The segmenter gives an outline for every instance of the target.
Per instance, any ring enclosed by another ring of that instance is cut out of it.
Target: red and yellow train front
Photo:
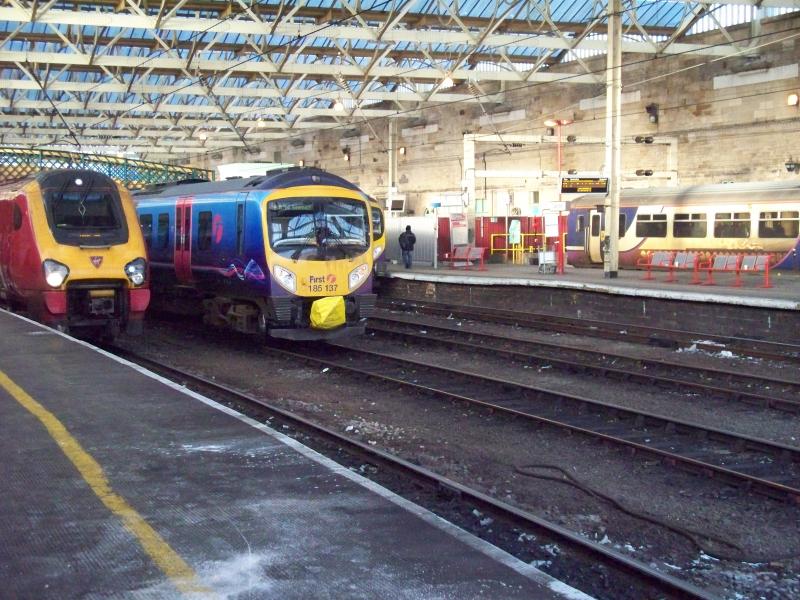
[[[19,299],[34,317],[49,324],[73,331],[89,329],[110,337],[124,328],[131,333],[139,333],[150,296],[145,246],[130,196],[126,190],[102,174],[80,170],[62,170],[43,173],[24,185],[12,202],[12,226],[2,266],[2,278],[10,296]]]

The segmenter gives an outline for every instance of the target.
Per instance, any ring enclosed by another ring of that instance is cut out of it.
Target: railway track
[[[535,340],[479,332],[467,327],[404,318],[382,312],[370,318],[368,329],[386,335],[392,335],[430,344],[437,343],[469,351],[503,356],[532,365],[549,365],[573,373],[581,373],[679,389],[708,396],[719,397],[764,407],[800,414],[800,382],[775,377],[767,378],[718,368],[696,367],[670,360],[647,358],[638,355],[590,349],[557,341]]]
[[[640,325],[563,317],[544,314],[536,314],[493,308],[484,308],[420,301],[384,299],[378,302],[379,307],[392,310],[413,311],[425,314],[445,316],[451,315],[457,318],[514,325],[538,330],[587,336],[660,346],[675,349],[691,345],[710,352],[718,352],[722,349],[748,356],[796,364],[800,364],[800,346],[791,344],[747,338],[719,336],[707,333],[649,327]]]
[[[324,346],[302,346],[302,352],[280,349],[294,358],[344,370],[362,377],[367,376],[396,385],[527,419],[538,425],[546,425],[588,436],[606,443],[654,456],[665,462],[776,498],[800,503],[800,449],[762,439],[741,435],[611,403],[537,386],[524,385],[513,381],[456,370],[423,362],[350,347],[341,343]],[[332,348],[341,349],[339,354],[331,352]]]
[[[298,432],[323,440],[339,451],[343,450],[360,462],[364,461],[414,481],[415,485],[428,487],[437,496],[446,495],[478,509],[511,527],[515,537],[522,531],[533,532],[549,542],[553,541],[587,559],[620,573],[646,586],[640,597],[679,598],[710,600],[717,598],[714,594],[679,579],[606,546],[583,537],[559,525],[546,520],[381,450],[320,425],[262,399],[258,399],[232,388],[114,346],[105,349],[125,359],[143,366],[161,375],[201,392],[222,403],[248,409],[262,417],[266,415]],[[270,352],[280,353],[291,358],[330,363],[284,349],[270,348]]]

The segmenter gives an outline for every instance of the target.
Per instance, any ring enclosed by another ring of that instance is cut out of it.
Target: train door
[[[243,258],[245,251],[245,225],[246,221],[245,217],[247,193],[241,193],[237,195],[236,206],[236,238],[235,255]]]
[[[176,276],[179,283],[187,283],[191,281],[191,245],[192,223],[192,197],[180,197],[176,203],[175,230],[175,245],[174,260]]]
[[[589,225],[586,229],[585,248],[587,254],[591,262],[598,263],[602,262],[602,256],[600,247],[601,241],[603,214],[595,209],[589,211]]]

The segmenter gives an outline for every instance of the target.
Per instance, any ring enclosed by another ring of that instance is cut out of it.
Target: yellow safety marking
[[[167,543],[124,498],[113,491],[100,465],[90,454],[86,452],[57,417],[29,395],[2,371],[0,371],[0,384],[8,393],[41,422],[96,495],[107,508],[121,519],[126,528],[136,537],[144,550],[163,572],[183,594],[211,594],[211,590],[201,585],[194,571]]]

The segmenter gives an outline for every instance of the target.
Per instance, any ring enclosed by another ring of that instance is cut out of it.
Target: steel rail
[[[669,464],[679,464],[691,471],[722,479],[734,485],[740,485],[773,498],[800,503],[800,485],[794,487],[691,456],[697,444],[715,442],[726,443],[729,447],[699,453],[727,457],[739,455],[748,450],[760,453],[758,468],[769,468],[775,458],[780,465],[791,464],[791,460],[800,461],[800,449],[771,441],[742,435],[616,404],[488,376],[465,372],[414,360],[349,347],[340,343],[328,343],[325,348],[304,346],[301,352],[279,349],[283,354],[322,365],[376,378],[387,382],[479,406],[581,434],[606,442],[655,456]],[[539,410],[537,415],[530,409],[531,399],[505,399],[510,391],[532,394],[536,400],[548,400],[557,411],[563,402],[578,407],[598,409],[615,419],[624,415],[632,424],[619,422],[610,429],[593,415],[578,412],[571,423],[556,415],[547,415],[545,410]],[[656,447],[654,438],[670,435],[674,440],[659,446],[674,447],[689,444],[676,437],[682,434],[690,439],[692,447],[681,452]],[[482,400],[463,392],[475,393],[476,385],[488,384],[496,386],[491,400]],[[462,379],[455,391],[444,389],[440,380],[448,376]],[[421,371],[435,372],[437,382],[429,385],[418,382]],[[415,382],[386,374],[392,371],[403,372],[414,368]],[[330,347],[346,350],[346,360],[332,360]],[[370,368],[356,366],[353,359],[360,353]],[[647,423],[656,425],[659,429],[647,429]],[[800,476],[790,478],[796,483],[800,483]],[[773,479],[784,478],[779,474],[772,474]]]
[[[705,392],[743,402],[794,413],[800,413],[800,382],[779,378],[772,379],[713,367],[698,367],[674,361],[636,356],[622,352],[591,349],[573,345],[542,340],[532,340],[475,331],[471,329],[435,323],[415,321],[377,313],[369,318],[368,327],[372,331],[426,341],[459,346],[466,349],[495,354],[501,354],[516,360],[544,362],[572,372],[592,372],[601,376],[614,375],[623,380],[676,385],[689,390]],[[729,386],[655,373],[654,369],[681,370],[700,379],[708,379],[708,375],[736,380]],[[642,370],[615,364],[601,364],[584,360],[577,363],[575,355],[565,358],[542,352],[543,348],[585,356],[600,361],[621,359],[633,363]],[[778,385],[791,388],[786,394],[792,394],[791,398],[757,392],[748,391],[747,387],[770,386]],[[465,342],[453,337],[469,337],[476,341]],[[418,329],[415,331],[398,329],[397,326]],[[519,349],[508,349],[506,345],[513,345]],[[425,334],[419,333],[419,328],[425,328]],[[382,322],[391,326],[380,326]]]
[[[414,310],[430,314],[451,315],[497,323],[534,327],[538,330],[566,333],[676,348],[689,343],[694,344],[700,349],[716,352],[722,349],[720,345],[731,351],[765,359],[795,363],[800,363],[800,346],[793,344],[730,336],[722,336],[708,333],[652,327],[636,324],[573,318],[546,314],[524,313],[505,309],[489,308],[400,299],[382,299],[377,305],[382,308],[401,310]]]
[[[236,389],[120,348],[112,346],[106,349],[123,358],[183,384],[188,384],[232,399],[237,403],[257,408],[292,425],[295,429],[330,442],[352,454],[419,482],[439,492],[443,491],[473,504],[485,512],[508,522],[522,526],[601,561],[605,564],[634,577],[673,597],[703,600],[718,600],[718,596],[608,547],[592,541],[563,527],[517,507],[511,505],[394,455],[349,437],[262,399],[257,398]],[[303,355],[272,347],[271,351],[295,358],[308,359]]]

